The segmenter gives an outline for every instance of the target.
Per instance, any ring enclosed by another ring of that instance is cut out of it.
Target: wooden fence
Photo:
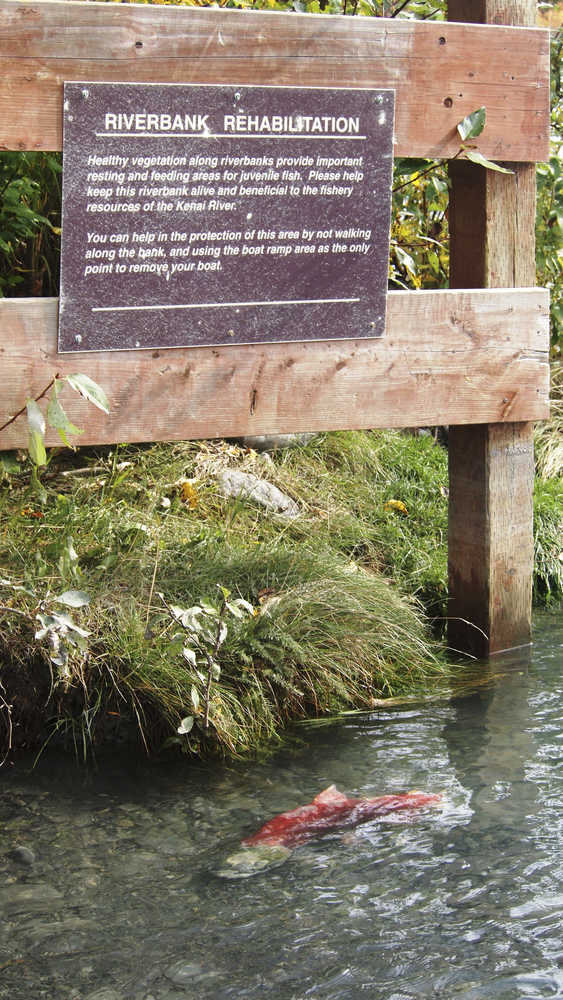
[[[450,638],[453,645],[482,655],[530,641],[533,458],[531,422],[549,416],[548,292],[534,288],[535,162],[549,156],[549,33],[514,23],[533,23],[535,0],[450,0],[448,23],[86,2],[0,0],[0,149],[62,149],[62,89],[64,80],[260,84],[338,87],[390,87],[396,90],[396,154],[454,159],[460,147],[456,124],[479,106],[487,106],[487,124],[478,144],[483,155],[511,164],[512,175],[494,173],[459,158],[450,164],[451,290],[389,293],[386,336],[378,340],[337,341],[63,355],[57,354],[57,299],[0,299],[1,422],[44,387],[55,372],[84,371],[102,385],[112,401],[110,418],[90,414],[82,443],[165,440],[311,430],[450,424]],[[18,420],[0,435],[0,449],[25,445],[26,429]],[[79,402],[68,401],[69,417],[84,427],[86,418]]]

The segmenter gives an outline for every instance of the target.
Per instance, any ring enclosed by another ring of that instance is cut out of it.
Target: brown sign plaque
[[[384,332],[388,264],[394,104],[393,90],[71,82],[64,85],[63,223],[59,344],[61,352],[177,347],[378,337]]]

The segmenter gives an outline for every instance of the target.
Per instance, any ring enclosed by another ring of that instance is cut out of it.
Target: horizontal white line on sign
[[[92,312],[159,310],[240,307],[273,306],[287,305],[348,303],[359,302],[360,298],[337,298],[331,299],[274,300],[218,303],[204,303],[148,305],[93,307]]]
[[[177,132],[112,132],[95,132],[96,137],[125,138],[182,138],[186,137],[193,138],[215,139],[222,138],[281,139],[293,139],[298,140],[302,139],[350,141],[367,140],[367,135],[341,135],[309,134],[305,135],[293,133],[282,135],[283,134],[237,132],[227,133],[197,132],[193,133]]]

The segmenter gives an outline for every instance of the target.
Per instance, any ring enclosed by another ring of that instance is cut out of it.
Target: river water
[[[447,702],[389,709],[322,727],[300,728],[282,751],[267,761],[205,767],[184,761],[162,764],[114,753],[86,771],[55,752],[44,755],[34,771],[25,758],[1,770],[0,997],[10,1000],[253,1000],[358,1000],[362,995],[380,1000],[563,998],[563,615],[543,614],[537,618],[533,653],[497,658],[488,669],[498,675],[476,693]],[[297,848],[283,866],[231,882],[215,874],[242,839],[275,814],[298,806],[332,783],[353,796],[419,789],[444,792],[444,806],[412,816],[370,822],[347,833],[336,832]]]

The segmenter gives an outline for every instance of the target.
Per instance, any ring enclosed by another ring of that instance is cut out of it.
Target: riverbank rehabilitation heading
[[[99,136],[160,136],[169,134],[202,137],[238,135],[275,136],[280,138],[305,136],[364,139],[365,135],[361,134],[360,116],[295,114],[287,115],[242,114],[224,114],[219,129],[215,128],[209,114],[171,114],[140,111],[131,113],[119,112],[107,112],[104,117],[104,130],[95,134]]]

